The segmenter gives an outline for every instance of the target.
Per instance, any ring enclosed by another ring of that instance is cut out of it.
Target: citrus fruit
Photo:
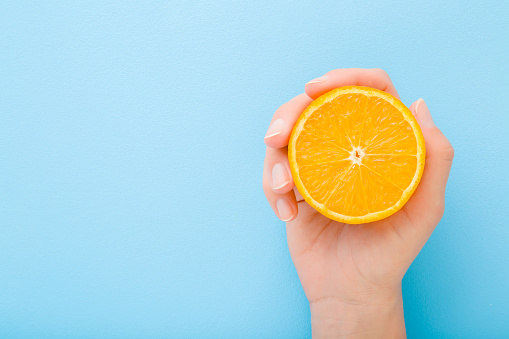
[[[294,182],[305,201],[328,218],[350,224],[366,223],[382,219],[394,213],[403,207],[417,187],[423,172],[425,157],[425,148],[424,139],[418,123],[408,108],[400,101],[388,93],[372,88],[357,86],[347,86],[332,90],[313,101],[300,116],[292,132],[288,149],[289,162]]]

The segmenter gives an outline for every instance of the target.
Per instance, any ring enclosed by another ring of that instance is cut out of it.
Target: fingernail
[[[417,102],[415,109],[416,114],[421,125],[424,127],[430,128],[435,127],[431,114],[425,102],[421,97]]]
[[[287,171],[284,165],[279,163],[278,163],[273,167],[272,172],[272,185],[273,189],[279,189],[283,187],[288,184],[289,180],[288,181]]]
[[[285,222],[291,220],[293,217],[293,210],[288,201],[284,199],[280,199],[276,201],[276,206],[279,216],[280,219]]]
[[[280,119],[275,119],[277,120],[273,121],[268,130],[264,138],[265,139],[273,137],[282,133],[283,133],[285,125],[285,124],[284,120]]]
[[[329,77],[325,75],[326,76],[324,76],[317,78],[314,79],[306,83],[306,85],[309,84],[324,82],[328,80],[329,78]]]

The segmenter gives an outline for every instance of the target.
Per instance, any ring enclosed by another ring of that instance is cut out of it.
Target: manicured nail
[[[306,83],[306,85],[308,84],[319,83],[327,81],[329,78],[329,77],[325,75],[326,76],[324,76],[317,78],[314,79]]]
[[[293,217],[293,210],[291,206],[287,200],[283,199],[279,199],[276,203],[276,206],[279,216],[280,219],[285,222],[291,220]]]
[[[268,130],[264,138],[265,139],[267,139],[283,133],[284,132],[285,124],[284,120],[280,119],[275,119],[277,120],[273,121]]]
[[[421,125],[424,127],[430,128],[435,127],[431,114],[426,104],[422,98],[420,98],[417,102],[415,109],[416,114]]]
[[[276,190],[281,188],[288,184],[289,180],[288,178],[287,171],[284,165],[280,163],[278,163],[273,167],[272,172],[272,188]]]

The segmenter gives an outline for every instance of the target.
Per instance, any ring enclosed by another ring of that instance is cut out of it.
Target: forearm
[[[400,290],[391,295],[378,303],[369,305],[363,304],[350,303],[334,298],[326,298],[310,303],[311,314],[312,332],[312,338],[406,338],[403,308],[403,302]]]

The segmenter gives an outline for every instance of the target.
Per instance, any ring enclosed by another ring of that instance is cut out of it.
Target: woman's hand
[[[299,95],[283,105],[276,111],[264,140],[267,146],[263,175],[263,186],[266,197],[278,217],[286,223],[289,250],[311,308],[313,337],[339,337],[344,336],[394,338],[405,336],[401,287],[402,278],[410,265],[424,245],[443,215],[445,190],[454,154],[451,144],[434,124],[426,103],[420,98],[409,107],[420,124],[426,143],[426,159],[424,171],[420,184],[410,199],[402,209],[388,218],[368,224],[350,225],[331,220],[320,214],[305,202],[293,185],[287,154],[287,146],[293,126],[300,115],[312,100],[334,88],[350,85],[361,85],[383,90],[399,98],[398,94],[387,73],[379,69],[338,69],[307,83],[304,94]]]

